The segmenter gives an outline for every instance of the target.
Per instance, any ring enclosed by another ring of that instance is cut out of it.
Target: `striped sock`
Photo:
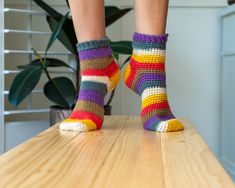
[[[114,89],[117,85],[120,79],[120,72],[118,67],[112,56],[112,51],[108,39],[104,37],[104,39],[85,42],[77,44],[78,49],[80,61],[81,73],[81,82],[79,96],[75,107],[69,118],[63,121],[60,125],[60,129],[66,130],[81,131],[89,131],[93,130],[100,129],[102,126],[104,115],[104,98],[106,94]]]
[[[179,120],[175,118],[170,109],[167,98],[166,85],[165,62],[165,48],[167,40],[167,35],[150,35],[135,33],[133,36],[133,46],[134,50],[129,63],[125,71],[124,79],[127,86],[136,93],[141,96],[142,102],[141,117],[144,128],[150,130],[161,132],[176,131],[182,130],[185,128]]]

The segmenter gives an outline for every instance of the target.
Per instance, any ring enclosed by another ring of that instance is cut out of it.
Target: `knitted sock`
[[[120,72],[118,67],[112,56],[112,51],[110,47],[108,39],[104,38],[105,39],[90,41],[77,44],[79,54],[81,71],[81,82],[79,96],[75,107],[69,118],[63,121],[60,125],[60,129],[66,130],[81,131],[89,131],[93,130],[100,129],[102,126],[104,115],[104,98],[106,94],[114,89],[117,85],[120,79]]]
[[[165,62],[165,48],[167,40],[167,35],[149,35],[137,33],[134,33],[133,38],[133,53],[130,62],[127,67],[125,71],[124,78],[126,85],[132,90],[141,96],[142,102],[141,117],[144,128],[150,130],[161,132],[176,131],[182,130],[185,128],[179,120],[175,118],[170,109],[167,98],[166,85]]]

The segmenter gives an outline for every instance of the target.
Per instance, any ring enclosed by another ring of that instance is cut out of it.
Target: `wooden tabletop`
[[[50,128],[25,143],[6,153],[0,157],[0,188],[16,188],[20,187],[37,188],[51,187],[52,188],[71,188],[75,187],[82,188],[90,187],[105,188],[111,188],[115,187],[120,188],[137,188],[139,187],[148,188],[230,188],[235,187],[232,181],[215,157],[196,131],[187,120],[183,121],[186,126],[185,131],[173,133],[159,133],[143,130],[140,121],[138,117],[118,116],[105,117],[105,122],[102,130],[85,133],[77,133],[64,131],[60,131],[57,124]]]

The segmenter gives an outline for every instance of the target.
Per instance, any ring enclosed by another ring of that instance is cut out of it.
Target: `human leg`
[[[110,47],[109,41],[106,36],[105,31],[104,4],[104,0],[69,0],[74,26],[78,41],[78,45],[77,46],[80,60],[81,76],[81,80],[79,96],[74,109],[70,116],[60,124],[60,129],[64,130],[81,131],[88,131],[100,129],[102,126],[104,115],[104,98],[108,91],[112,91],[117,85],[120,78],[120,72],[117,65],[112,56],[112,51]]]
[[[136,20],[136,32],[133,36],[133,53],[130,62],[126,68],[124,77],[126,85],[132,90],[141,96],[142,103],[141,116],[142,122],[145,129],[161,132],[176,131],[183,130],[184,128],[183,124],[177,119],[173,115],[170,108],[167,97],[166,84],[165,61],[165,49],[168,35],[165,33],[168,5],[168,0],[136,0],[135,8]]]

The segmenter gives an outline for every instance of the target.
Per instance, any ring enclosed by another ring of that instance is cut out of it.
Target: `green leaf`
[[[105,6],[105,16],[108,16],[114,13],[114,12],[118,12],[119,10],[119,8],[115,6]]]
[[[105,26],[107,27],[109,26],[116,21],[126,14],[131,10],[132,10],[131,8],[119,9],[118,7],[112,6],[106,6],[105,9]]]
[[[17,106],[27,95],[31,93],[31,92],[38,82],[41,76],[42,70],[39,66],[34,66],[26,69],[19,73],[14,79],[10,89],[8,99],[11,104],[15,106]]]
[[[120,60],[119,59],[119,54],[115,52],[113,52],[113,56],[116,61]]]
[[[58,24],[57,25],[55,29],[51,35],[50,39],[47,46],[46,51],[46,53],[55,41],[61,32],[62,28],[63,25],[65,21],[69,14],[69,12],[67,12],[62,18]]]
[[[41,0],[33,0],[37,5],[47,12],[50,16],[54,17],[58,17],[63,15],[61,14],[50,6],[43,1]]]
[[[59,59],[53,58],[46,58],[45,64],[46,64],[45,68],[50,67],[66,67],[76,72],[76,68],[75,70],[74,68],[70,66],[66,63]],[[43,67],[40,59],[36,59],[34,60],[30,63],[25,65],[22,65],[16,66],[20,69],[26,69],[34,66],[38,66],[42,68],[43,70]],[[45,59],[43,57],[42,59],[43,63]]]
[[[132,46],[132,42],[130,41],[114,41],[116,42],[111,41],[111,47],[113,51],[113,52],[121,54],[130,55],[132,54],[132,50],[133,50]]]
[[[48,67],[66,67],[76,72],[76,69],[75,69],[66,63],[59,59],[53,58],[47,58],[46,61],[47,59],[46,63],[47,61]]]
[[[67,108],[71,108],[73,107],[76,96],[76,92],[73,84],[71,80],[66,77],[56,77],[47,82],[44,87],[44,93],[47,97],[50,100],[60,106]]]
[[[77,40],[73,25],[72,20],[68,18],[66,18],[63,25],[60,29],[60,32],[58,36],[58,39],[65,47],[67,49],[72,53],[75,54],[76,52],[76,48]],[[61,21],[62,17],[55,17],[47,16],[47,21],[53,33],[56,31],[58,23]]]

